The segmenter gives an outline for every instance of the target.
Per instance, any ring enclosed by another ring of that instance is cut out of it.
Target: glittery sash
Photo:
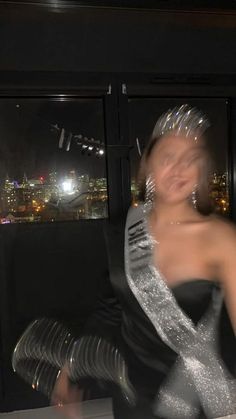
[[[125,232],[125,270],[129,286],[144,311],[154,326],[161,339],[179,355],[176,362],[158,393],[154,408],[155,413],[169,419],[174,418],[184,419],[197,418],[201,406],[208,418],[213,418],[233,414],[236,410],[236,405],[235,401],[236,391],[235,381],[230,379],[226,374],[224,367],[217,355],[216,339],[216,328],[222,303],[222,293],[215,289],[212,295],[212,301],[207,311],[196,327],[192,321],[180,308],[171,290],[152,260],[154,241],[148,230],[147,216],[150,209],[149,205],[145,204],[135,208],[131,208],[128,213]]]

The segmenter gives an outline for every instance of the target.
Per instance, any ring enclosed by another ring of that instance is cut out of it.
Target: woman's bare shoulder
[[[226,278],[232,277],[232,274],[227,274],[226,271],[231,269],[235,271],[236,266],[233,265],[236,263],[236,228],[235,224],[231,221],[226,219],[221,216],[216,215],[212,215],[208,217],[206,232],[204,237],[204,241],[206,252],[208,255],[212,266],[215,266],[216,270],[216,277],[218,277],[220,283],[225,284],[229,280]]]
[[[236,245],[236,224],[228,219],[222,217],[224,216],[222,216],[214,214],[208,217],[208,224],[207,228],[210,235],[210,237],[216,244],[221,245],[221,244],[225,246],[227,244],[232,245],[232,244]]]

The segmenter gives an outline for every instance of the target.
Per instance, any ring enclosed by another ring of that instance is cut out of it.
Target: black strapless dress
[[[123,315],[122,329],[123,345],[128,363],[129,369],[129,377],[138,394],[138,404],[133,408],[128,405],[117,393],[114,398],[113,402],[114,410],[115,419],[153,419],[158,417],[152,414],[152,404],[158,391],[159,386],[168,374],[178,355],[166,345],[161,339],[144,313],[136,307],[136,315],[131,316],[125,313]],[[202,279],[192,279],[187,282],[178,285],[171,289],[181,309],[197,324],[207,309],[211,299],[213,288],[217,285],[213,282]],[[201,413],[202,418],[206,417]]]
[[[94,326],[97,334],[99,326],[101,334],[113,338],[120,347],[124,354],[128,364],[128,371],[129,377],[138,395],[138,403],[136,407],[130,407],[117,390],[113,396],[113,403],[115,419],[153,419],[158,417],[152,414],[152,406],[160,385],[168,374],[178,355],[162,341],[151,322],[142,309],[129,287],[124,271],[124,225],[113,225],[112,230],[110,226],[107,233],[110,270],[110,279],[105,290],[96,310],[90,321],[90,326]],[[191,278],[189,280],[172,288],[173,293],[181,309],[197,324],[207,309],[211,300],[213,288],[217,286],[216,282],[203,279]],[[111,281],[112,288],[108,285]],[[206,417],[201,414],[201,418]]]

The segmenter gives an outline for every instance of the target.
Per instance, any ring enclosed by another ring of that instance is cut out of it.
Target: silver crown
[[[201,111],[196,108],[191,108],[188,104],[184,104],[179,107],[177,107],[170,109],[165,113],[161,115],[157,121],[152,134],[152,138],[156,138],[160,137],[168,132],[172,131],[175,136],[183,135],[186,137],[190,137],[197,141],[210,125],[209,121],[205,115]]]

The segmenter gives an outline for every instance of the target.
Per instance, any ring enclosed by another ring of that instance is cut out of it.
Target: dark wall
[[[79,336],[86,320],[93,311],[97,300],[97,296],[109,272],[104,232],[104,220],[83,220],[79,222],[65,222],[38,224],[16,224],[8,226],[1,226],[0,233],[0,375],[0,412],[4,411],[29,408],[47,405],[49,401],[39,393],[32,390],[18,375],[13,372],[11,361],[12,354],[17,341],[31,321],[43,317],[57,319],[66,324],[75,336]]]
[[[135,10],[126,10],[95,8],[74,8],[62,9],[25,5],[0,5],[0,70],[72,71],[111,72],[195,73],[236,73],[236,15],[213,13],[205,14],[198,12],[174,12]]]

